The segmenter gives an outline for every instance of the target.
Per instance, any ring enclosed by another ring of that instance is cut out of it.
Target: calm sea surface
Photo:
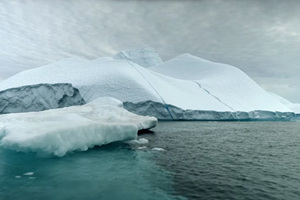
[[[6,150],[0,148],[0,200],[37,199],[49,200],[62,199],[105,199],[109,200],[120,199],[128,200],[143,199],[233,199],[300,200],[300,122],[160,122],[153,133],[142,134],[138,137],[148,139],[150,143],[143,145],[132,145],[121,143],[116,143],[92,149],[85,152],[77,152],[71,153],[61,158],[40,156],[32,153],[22,153]],[[162,148],[166,151],[153,151],[155,147]]]

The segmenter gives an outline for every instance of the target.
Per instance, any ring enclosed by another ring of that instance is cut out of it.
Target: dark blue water
[[[43,157],[30,153],[19,153],[12,151],[0,149],[0,199],[112,199],[250,199],[266,199],[270,200],[283,199],[296,200],[300,199],[300,122],[160,122],[153,133],[140,135],[141,138],[147,138],[150,142],[144,150],[137,150],[142,145],[132,146],[121,143],[117,143],[100,147],[84,152],[75,152],[61,158],[51,157]],[[152,151],[153,146],[165,149],[165,151]],[[28,176],[23,174],[28,172],[34,172]]]

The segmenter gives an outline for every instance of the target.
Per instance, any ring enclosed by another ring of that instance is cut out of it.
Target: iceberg
[[[71,84],[36,84],[38,85],[23,86],[16,88],[11,88],[0,92],[0,114],[25,112],[40,111],[50,109],[59,108],[77,105],[82,105],[86,103],[76,88],[73,88]]]
[[[235,67],[219,63],[211,62],[188,54],[184,54],[165,62],[158,63],[154,66],[140,66],[137,61],[139,56],[145,54],[134,53],[133,56],[123,56],[122,59],[99,58],[91,61],[74,58],[64,59],[48,65],[29,70],[24,71],[5,80],[0,83],[0,91],[15,87],[19,87],[27,85],[42,84],[71,83],[73,87],[78,89],[81,95],[86,102],[90,102],[100,97],[107,96],[121,100],[124,104],[124,108],[134,113],[141,115],[150,115],[156,117],[161,120],[289,120],[295,115],[293,111],[279,101],[263,89],[242,71]],[[129,54],[123,51],[122,55]],[[141,57],[147,60],[147,56]]]
[[[136,139],[138,130],[149,129],[157,125],[157,119],[153,117],[135,115],[122,108],[122,102],[110,97],[103,97],[95,100],[85,105],[79,106],[74,106],[58,109],[53,109],[39,112],[17,113],[0,115],[0,146],[4,148],[25,152],[29,151],[41,153],[52,154],[58,156],[64,156],[67,152],[78,151],[84,151],[97,145],[102,145],[117,141],[127,141]]]

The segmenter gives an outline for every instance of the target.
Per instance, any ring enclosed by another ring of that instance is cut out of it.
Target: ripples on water
[[[146,138],[150,141],[145,150],[137,150],[137,146],[118,143],[92,149],[86,152],[75,152],[62,158],[48,157],[42,157],[29,153],[21,153],[0,149],[0,199],[90,199],[160,199],[264,199],[273,200],[279,199],[300,200],[300,122],[160,122],[152,134],[141,134],[140,138]],[[166,151],[150,151],[154,147],[164,148]],[[29,176],[22,175],[27,172],[35,172]]]
[[[255,200],[260,199],[290,199],[300,200],[300,123],[296,122],[214,122],[180,122],[174,123],[166,122],[160,124],[155,130],[155,135],[144,135],[155,145],[167,149],[164,153],[156,156],[157,163],[161,166],[170,171],[174,177],[173,182],[175,188],[178,194],[183,195],[192,199],[251,199]]]

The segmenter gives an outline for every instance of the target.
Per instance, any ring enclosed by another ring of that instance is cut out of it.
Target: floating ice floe
[[[156,148],[152,148],[152,151],[166,151],[162,148],[154,147]]]
[[[137,150],[142,150],[147,149],[147,146],[140,146],[142,147],[138,147]]]
[[[23,174],[25,176],[30,176],[34,175],[34,172],[28,172]]]
[[[109,97],[110,98],[100,98],[82,106],[75,106],[38,112],[11,114],[0,115],[0,146],[4,148],[20,151],[27,151],[40,152],[62,156],[68,152],[77,150],[84,151],[97,145],[102,145],[117,141],[127,141],[136,139],[138,130],[149,129],[156,126],[157,120],[155,117],[141,116],[131,113],[121,107],[122,102]]]
[[[135,144],[140,145],[147,144],[150,142],[148,140],[144,138],[139,138],[141,139],[132,140],[127,143],[131,144]]]
[[[124,108],[137,114],[154,116],[162,120],[288,120],[295,116],[294,111],[289,108],[264,90],[242,71],[235,67],[223,64],[211,62],[188,54],[184,54],[165,62],[158,61],[158,55],[154,54],[147,50],[137,50],[130,52],[123,52],[114,58],[99,58],[91,61],[72,58],[63,60],[41,67],[24,71],[1,82],[0,85],[0,91],[11,88],[44,83],[45,84],[68,83],[72,84],[74,88],[78,89],[81,95],[86,102],[90,102],[99,97],[108,96],[121,100],[124,104]],[[152,62],[153,59],[158,62]]]

